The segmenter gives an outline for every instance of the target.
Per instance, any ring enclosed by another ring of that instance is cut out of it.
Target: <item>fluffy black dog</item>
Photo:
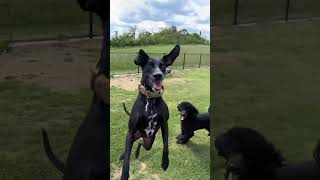
[[[191,103],[187,102],[183,102],[178,105],[177,106],[178,111],[180,112],[181,128],[182,133],[176,137],[177,139],[177,143],[180,144],[186,144],[189,140],[194,134],[194,131],[201,129],[206,129],[210,134],[210,119],[209,112],[199,113],[199,112]]]
[[[240,127],[234,127],[216,138],[215,145],[218,155],[223,157],[226,161],[225,168],[226,171],[225,176],[226,180],[320,180],[320,145],[319,143],[314,152],[314,160],[311,160],[299,163],[293,164],[292,163],[288,164],[278,150],[262,135],[257,131],[253,129]]]

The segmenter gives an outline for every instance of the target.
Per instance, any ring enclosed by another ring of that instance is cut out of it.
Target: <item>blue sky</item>
[[[178,29],[186,28],[190,32],[194,32],[198,33],[201,31],[204,36],[209,39],[210,31],[210,0],[114,0],[110,2],[110,6],[111,10],[110,15],[111,35],[113,35],[116,30],[120,34],[124,32],[128,31],[130,26],[136,26],[138,32],[146,31],[155,32],[159,31],[161,28],[168,27],[174,25],[178,27]]]

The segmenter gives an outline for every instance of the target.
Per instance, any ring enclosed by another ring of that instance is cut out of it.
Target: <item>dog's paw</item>
[[[178,144],[185,144],[189,141],[187,140],[183,139],[179,139],[175,142]]]
[[[165,172],[166,170],[167,169],[169,165],[169,161],[168,152],[164,152],[163,154],[161,168],[162,166],[162,168]]]
[[[128,180],[129,179],[129,175],[126,175],[122,174],[121,176],[121,180]]]
[[[183,135],[181,134],[177,136],[176,135],[176,139],[181,139]]]

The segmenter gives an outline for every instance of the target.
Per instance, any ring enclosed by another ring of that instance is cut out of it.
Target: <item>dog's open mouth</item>
[[[153,84],[153,89],[152,87],[153,91],[157,92],[161,91],[163,87],[162,83],[162,79],[161,81],[155,81]]]

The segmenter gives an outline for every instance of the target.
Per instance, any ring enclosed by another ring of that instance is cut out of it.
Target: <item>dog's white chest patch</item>
[[[158,122],[154,119],[159,115],[156,113],[154,114],[149,116],[148,118],[149,120],[148,125],[144,130],[147,136],[148,137],[152,136],[155,132],[155,128],[156,128]]]

